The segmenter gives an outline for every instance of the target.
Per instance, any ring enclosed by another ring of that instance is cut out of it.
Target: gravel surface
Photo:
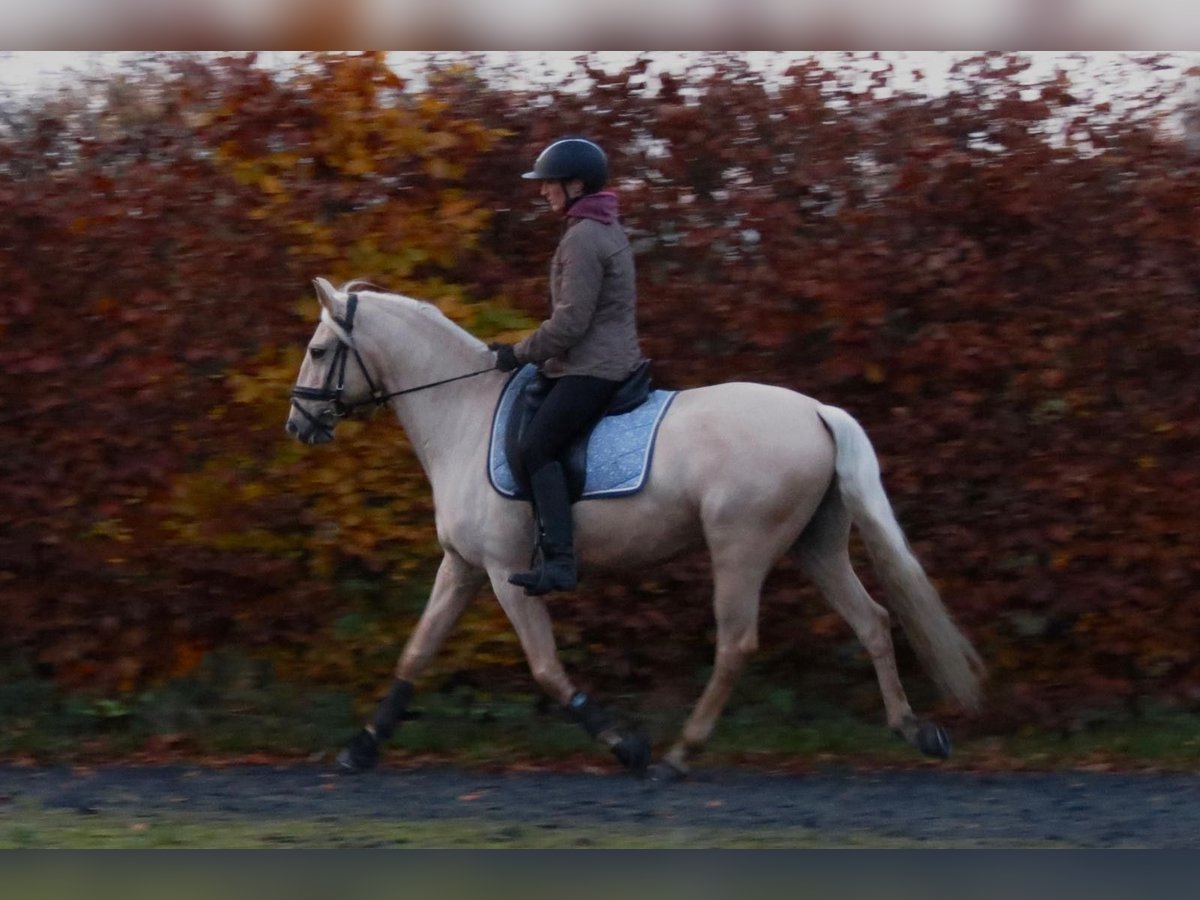
[[[1050,842],[1076,847],[1200,848],[1200,775],[1141,773],[966,773],[931,769],[869,772],[832,770],[803,775],[778,775],[736,770],[702,770],[687,781],[670,786],[638,781],[620,773],[480,772],[450,768],[382,769],[362,776],[343,777],[317,766],[117,766],[93,769],[0,767],[0,803],[78,811],[82,815],[102,813],[336,821],[340,818],[407,821],[465,819],[551,827],[727,828],[741,830],[793,827],[812,829],[828,841],[852,843],[856,834],[915,841],[933,846],[950,843],[984,846],[1031,846]]]

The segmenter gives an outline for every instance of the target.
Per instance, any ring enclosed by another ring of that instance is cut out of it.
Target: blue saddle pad
[[[601,419],[591,433],[586,452],[586,476],[581,499],[627,496],[641,490],[648,476],[657,431],[677,392],[664,390],[653,390],[646,401],[629,412]],[[506,430],[516,397],[538,370],[534,365],[525,365],[510,378],[501,393],[495,413],[491,432],[488,459],[488,476],[494,489],[506,497],[521,499],[525,496],[518,487],[507,458],[505,444]]]

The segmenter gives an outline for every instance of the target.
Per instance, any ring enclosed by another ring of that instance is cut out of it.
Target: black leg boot
[[[542,524],[540,565],[530,572],[513,574],[509,579],[510,583],[524,587],[528,595],[540,595],[555,591],[572,591],[578,584],[573,543],[573,521],[565,474],[557,461],[543,466],[531,475],[530,480],[536,508]]]

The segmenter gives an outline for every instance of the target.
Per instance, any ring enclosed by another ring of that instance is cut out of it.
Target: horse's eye
[[[319,360],[326,354],[326,348],[322,347],[312,347],[310,350],[310,355],[312,359]]]

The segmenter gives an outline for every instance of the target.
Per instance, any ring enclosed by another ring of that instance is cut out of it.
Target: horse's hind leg
[[[871,598],[853,570],[849,556],[850,517],[836,492],[830,492],[795,547],[802,568],[816,585],[832,608],[844,618],[869,654],[875,670],[885,708],[888,726],[930,756],[946,756],[949,751],[949,741],[939,727],[919,722],[914,715],[899,678],[891,635],[889,613]]]

